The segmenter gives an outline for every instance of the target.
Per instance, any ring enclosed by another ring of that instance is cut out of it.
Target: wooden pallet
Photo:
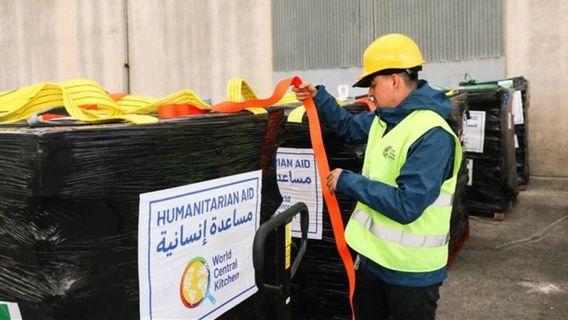
[[[495,212],[493,216],[493,220],[498,221],[504,221],[507,214],[509,214],[512,210],[514,206],[518,203],[518,195],[515,195],[509,203],[509,204],[506,209],[502,212]]]
[[[512,210],[515,205],[519,202],[519,198],[516,194],[511,200],[506,208],[502,212],[486,213],[470,213],[470,216],[490,217],[492,216],[494,221],[504,221],[506,217]]]

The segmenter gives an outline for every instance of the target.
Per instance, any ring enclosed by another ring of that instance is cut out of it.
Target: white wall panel
[[[230,78],[243,78],[248,80],[259,95],[268,95],[272,89],[272,55],[270,13],[270,1],[254,0],[229,1],[215,0],[205,1],[195,0],[132,0],[128,2],[129,22],[129,52],[131,71],[131,89],[132,93],[160,97],[184,88],[193,89],[201,98],[212,98],[214,102],[226,99],[226,84]]]
[[[8,90],[41,82],[55,82],[69,79],[86,78],[97,81],[110,91],[121,91],[125,89],[124,71],[125,49],[123,45],[125,36],[124,11],[123,2],[115,0],[82,1],[68,0],[2,0],[0,7],[0,80],[0,91]]]

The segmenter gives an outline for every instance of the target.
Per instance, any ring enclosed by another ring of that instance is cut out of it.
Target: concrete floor
[[[438,319],[516,319],[568,319],[568,179],[532,178],[527,190],[520,193],[517,204],[501,223],[488,218],[470,217],[471,237],[466,243],[450,268],[448,279],[441,288],[441,298],[439,302]]]

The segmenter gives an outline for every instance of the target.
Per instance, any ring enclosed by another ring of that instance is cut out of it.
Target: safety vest
[[[356,251],[380,265],[389,269],[406,272],[426,272],[438,270],[446,265],[448,253],[449,229],[453,197],[462,157],[461,145],[458,139],[444,119],[433,111],[427,110],[418,110],[413,112],[385,135],[386,124],[376,116],[370,130],[362,173],[365,177],[396,187],[396,180],[405,162],[408,151],[412,144],[430,129],[440,127],[452,135],[455,142],[455,152],[452,176],[441,184],[439,197],[427,207],[418,219],[407,225],[400,224],[359,201],[346,227],[345,236],[347,243]]]

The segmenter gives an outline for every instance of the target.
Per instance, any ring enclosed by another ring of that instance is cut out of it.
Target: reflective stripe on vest
[[[440,193],[440,194],[436,200],[431,204],[434,206],[452,206],[453,202],[453,194]]]
[[[421,248],[432,248],[444,246],[449,242],[449,234],[443,235],[419,235],[413,234],[400,230],[393,229],[375,224],[371,216],[365,211],[360,209],[356,209],[350,218],[357,221],[370,231],[374,236],[383,240],[399,244],[410,247]]]

